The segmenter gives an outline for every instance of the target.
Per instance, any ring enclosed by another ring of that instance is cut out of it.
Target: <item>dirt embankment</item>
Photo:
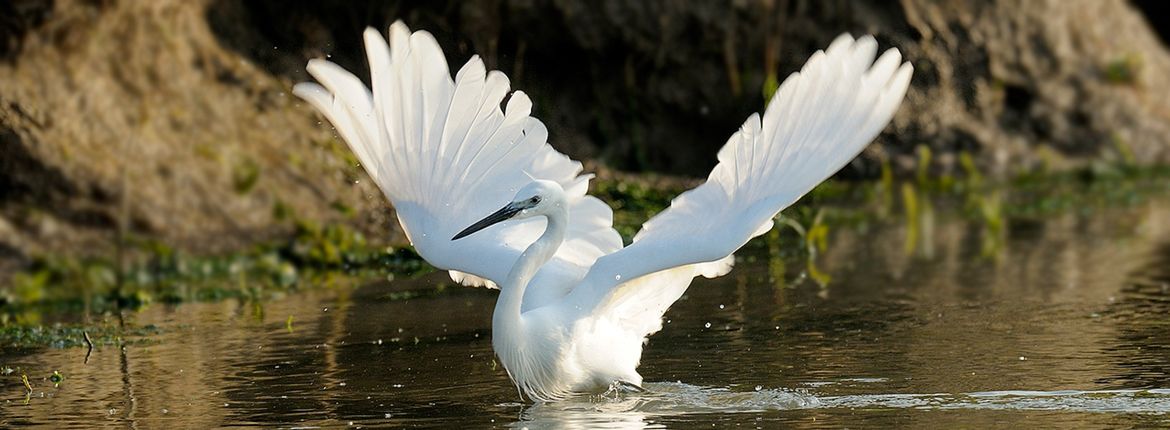
[[[770,76],[782,78],[841,31],[876,34],[882,45],[899,47],[918,70],[907,101],[886,134],[848,174],[869,176],[883,153],[898,167],[912,167],[917,145],[931,146],[936,170],[954,169],[958,152],[970,152],[987,171],[1009,172],[1044,164],[1059,169],[1110,157],[1149,163],[1170,161],[1170,54],[1139,10],[1124,1],[813,1],[673,2],[557,0],[391,4],[367,0],[336,3],[256,1],[17,0],[0,5],[0,262],[10,267],[38,254],[106,254],[118,239],[138,243],[155,241],[195,252],[218,252],[283,234],[290,218],[348,222],[390,241],[400,240],[382,199],[320,119],[288,93],[289,85],[304,78],[304,60],[325,55],[364,75],[358,36],[365,25],[385,26],[397,18],[435,33],[455,68],[476,51],[535,99],[537,115],[549,124],[553,145],[575,156],[594,159],[614,168],[703,176],[716,150],[749,113],[762,109],[761,89]]]
[[[225,48],[208,24],[209,9],[203,1],[57,1],[9,53],[0,70],[0,252],[16,259],[43,254],[108,254],[120,235],[133,248],[153,240],[195,252],[221,252],[284,232],[290,224],[276,219],[292,216],[321,221],[346,219],[348,212],[364,218],[380,216],[381,195],[367,185],[352,186],[360,177],[349,155],[312,113],[289,95],[287,81],[274,77],[251,60]],[[365,219],[375,226],[383,224],[380,219]]]

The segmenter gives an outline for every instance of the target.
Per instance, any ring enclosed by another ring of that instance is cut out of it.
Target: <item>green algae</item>
[[[19,349],[41,347],[67,348],[74,347],[85,347],[91,344],[95,347],[114,346],[129,342],[134,343],[146,341],[149,337],[160,334],[163,329],[153,325],[125,328],[112,324],[74,324],[57,323],[28,325],[8,324],[0,326],[0,347]],[[87,334],[91,340],[86,340]]]

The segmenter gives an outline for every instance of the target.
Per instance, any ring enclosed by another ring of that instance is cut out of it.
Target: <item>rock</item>
[[[984,165],[998,172],[1014,172],[1056,162],[1055,168],[1080,166],[1106,157],[1144,163],[1166,163],[1170,158],[1170,99],[1157,95],[1170,93],[1170,55],[1139,12],[1123,1],[1079,1],[987,2],[907,0],[902,3],[910,31],[894,39],[894,45],[903,46],[916,65],[915,86],[892,128],[894,154],[909,154],[911,145],[927,144],[938,152],[970,151],[980,156]]]
[[[917,145],[931,146],[938,170],[952,170],[960,150],[972,153],[985,169],[1003,174],[1044,165],[1054,168],[1074,167],[1106,157],[1128,157],[1140,162],[1170,162],[1170,100],[1159,95],[1170,93],[1170,55],[1138,10],[1124,0],[1018,1],[903,0],[899,2],[774,0],[718,2],[595,0],[436,2],[389,6],[374,2],[349,3],[351,7],[269,1],[246,2],[241,15],[247,26],[221,24],[223,41],[278,75],[302,81],[304,58],[324,52],[350,69],[363,70],[358,29],[369,24],[382,29],[395,19],[435,33],[455,68],[475,52],[506,73],[535,100],[535,114],[550,125],[553,145],[577,157],[596,158],[615,168],[704,176],[713,164],[715,152],[750,113],[763,109],[762,87],[770,74],[781,79],[841,32],[876,34],[883,48],[897,47],[916,65],[916,75],[906,103],[869,158],[885,151],[903,171],[913,168]],[[875,174],[874,163],[856,163],[850,174]]]
[[[325,55],[365,76],[359,30],[370,24],[383,29],[397,18],[436,35],[454,69],[477,52],[535,99],[535,114],[549,124],[554,147],[620,169],[703,176],[714,163],[714,153],[750,113],[763,109],[765,80],[784,77],[840,32],[876,34],[883,47],[898,47],[916,66],[915,80],[903,108],[879,141],[847,174],[870,176],[883,153],[902,169],[913,167],[916,146],[929,146],[938,171],[954,170],[958,153],[971,152],[986,171],[1008,173],[1025,169],[1076,167],[1108,157],[1142,163],[1170,162],[1170,55],[1137,9],[1123,0],[1028,1],[903,0],[899,2],[774,0],[715,2],[592,0],[518,0],[397,4],[367,0],[333,3],[277,1],[177,0],[136,1],[20,0],[0,4],[0,168],[0,260],[17,261],[40,254],[107,255],[114,245],[156,241],[194,252],[219,252],[287,233],[290,224],[281,214],[322,222],[347,222],[391,243],[403,240],[383,199],[320,117],[288,94],[292,83],[308,79],[303,70],[306,59]]]
[[[15,248],[24,256],[45,254],[108,255],[118,241],[129,244],[158,241],[192,252],[221,252],[287,232],[292,223],[276,220],[273,213],[282,212],[317,221],[347,221],[382,231],[390,230],[380,193],[369,184],[353,185],[363,177],[346,149],[317,117],[288,93],[289,84],[220,45],[207,23],[207,3],[180,0],[88,2],[57,0],[47,18],[24,34],[0,70],[0,216],[16,227],[16,234],[0,237],[0,248]],[[350,208],[361,216],[352,219],[336,208]],[[377,237],[394,239],[383,231]]]

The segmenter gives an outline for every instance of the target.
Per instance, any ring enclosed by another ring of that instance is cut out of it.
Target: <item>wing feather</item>
[[[548,131],[540,121],[530,116],[533,102],[522,92],[514,92],[502,111],[501,104],[511,88],[507,76],[497,71],[487,72],[479,57],[473,57],[451,78],[443,52],[431,34],[423,31],[412,33],[399,21],[389,28],[389,43],[377,30],[369,29],[363,34],[370,63],[372,92],[356,77],[335,64],[322,60],[311,60],[307,69],[320,83],[296,84],[293,92],[307,101],[331,122],[396,209],[399,221],[416,250],[431,264],[449,271],[454,281],[470,285],[495,285],[502,281],[522,251],[544,230],[544,219],[532,219],[500,225],[454,243],[450,239],[456,232],[505,204],[519,188],[535,178],[557,181],[568,193],[570,223],[565,244],[537,274],[525,296],[525,310],[562,298],[582,277],[597,258],[621,248],[621,238],[612,227],[612,210],[602,202],[585,194],[590,175],[581,175],[581,164],[554,150],[547,142]]]
[[[772,217],[843,167],[871,142],[891,119],[907,90],[913,67],[902,61],[897,49],[890,49],[874,62],[877,47],[873,37],[866,36],[856,40],[845,34],[834,40],[825,51],[815,52],[799,72],[791,74],[779,87],[762,116],[753,113],[718,153],[718,162],[705,183],[676,197],[668,208],[645,223],[630,246],[598,259],[581,283],[568,297],[571,306],[587,314],[607,313],[648,335],[659,329],[662,314],[685,290],[686,282],[672,284],[673,278],[723,274],[730,268],[731,254],[752,238],[772,228]]]

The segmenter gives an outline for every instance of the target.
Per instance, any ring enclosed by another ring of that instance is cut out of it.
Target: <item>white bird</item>
[[[512,93],[503,112],[499,107],[509,90],[509,80],[499,71],[486,72],[483,62],[475,55],[451,78],[443,51],[429,32],[411,32],[399,21],[389,28],[389,46],[378,31],[368,28],[363,35],[371,72],[372,92],[355,76],[329,61],[311,59],[306,69],[321,83],[299,83],[293,90],[327,117],[395,208],[403,231],[421,256],[462,284],[500,288],[492,322],[492,347],[519,390],[536,401],[551,401],[620,384],[640,386],[643,378],[636,371],[646,337],[660,330],[663,315],[697,276],[717,277],[730,271],[733,253],[750,239],[771,229],[773,217],[853,159],[888,123],[904,97],[913,70],[896,49],[888,49],[874,62],[877,46],[874,38],[841,35],[782,83],[761,117],[753,113],[718,153],[718,163],[705,183],[676,197],[668,208],[648,221],[627,248],[612,226],[612,209],[586,192],[590,175],[581,175],[582,165],[551,148],[544,124],[529,115],[533,104],[521,90]]]

